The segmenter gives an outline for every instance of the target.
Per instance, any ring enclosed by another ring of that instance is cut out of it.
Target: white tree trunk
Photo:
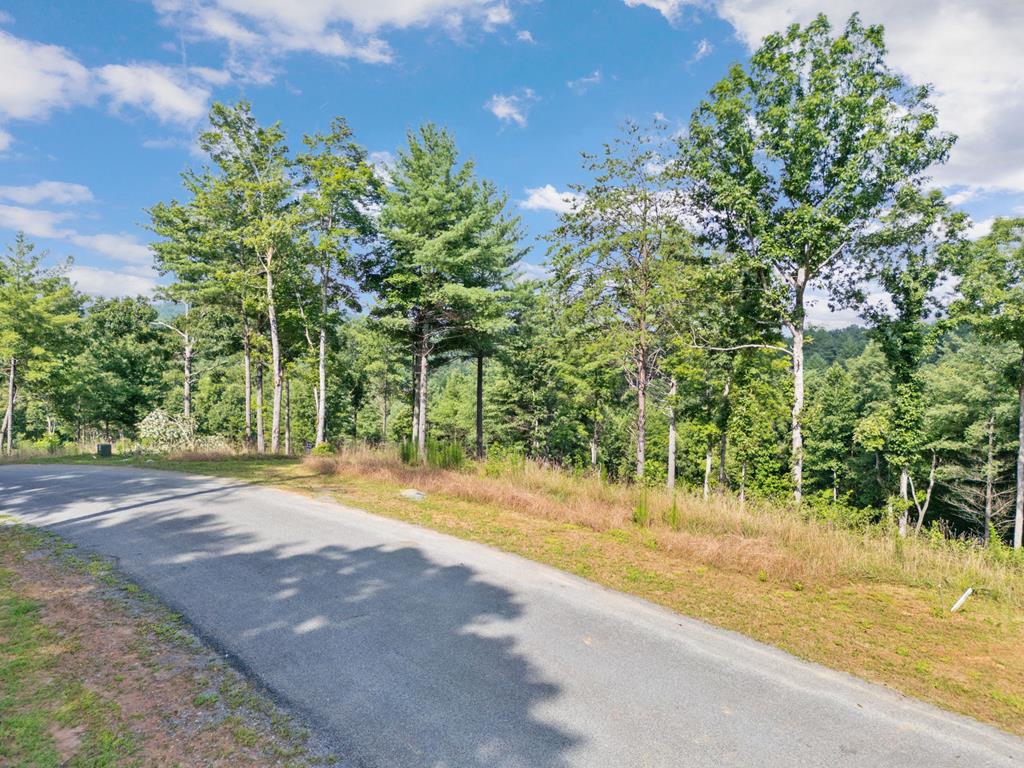
[[[667,478],[666,483],[669,490],[674,489],[676,484],[676,446],[677,438],[675,408],[675,398],[677,394],[677,382],[675,378],[671,379],[669,392],[668,423],[669,430],[668,435],[667,462]]]
[[[265,453],[264,407],[263,362],[259,361],[256,367],[256,388],[257,392],[256,413],[256,448],[259,453]]]
[[[1017,459],[1016,495],[1015,504],[1015,517],[1013,539],[1013,545],[1015,549],[1020,549],[1024,540],[1024,360],[1022,360],[1022,368],[1020,376],[1018,434],[1019,443]]]
[[[798,506],[802,500],[803,460],[804,456],[802,429],[802,412],[804,404],[804,343],[805,321],[805,291],[807,284],[807,269],[802,265],[797,268],[793,281],[794,289],[794,301],[790,327],[793,345],[792,354],[793,400],[791,414],[791,467],[795,501]]]
[[[413,355],[412,384],[412,444],[418,448],[419,442],[418,436],[419,430],[419,377],[420,373],[419,366],[420,357],[419,350],[419,343],[418,343]]]
[[[191,418],[192,406],[192,370],[193,348],[193,341],[191,336],[186,335],[183,356],[183,374],[184,378],[183,395],[183,411],[186,421]]]
[[[291,455],[291,422],[290,399],[290,379],[286,377],[284,381],[285,417],[284,448],[285,455]]]
[[[638,481],[643,480],[645,471],[646,445],[647,376],[646,352],[640,356],[640,361],[637,366],[637,386],[636,451],[636,477]]]
[[[993,453],[994,445],[994,415],[990,415],[988,426],[988,444],[986,468],[985,504],[984,515],[984,521],[983,542],[986,546],[989,544],[994,495],[993,491],[994,479]]]
[[[906,537],[908,530],[909,502],[909,470],[905,465],[900,472],[900,485],[899,489],[901,501],[899,520],[899,536]]]
[[[417,389],[417,399],[418,405],[416,414],[418,423],[416,435],[417,439],[417,450],[420,461],[426,462],[426,426],[428,382],[428,362],[429,354],[425,339],[419,355],[419,373]]]
[[[16,384],[16,359],[12,356],[9,361],[8,382],[7,400],[5,421],[6,429],[6,443],[5,448],[7,455],[13,454],[13,424]]]
[[[712,472],[713,458],[713,442],[708,438],[706,449],[703,490],[703,499],[708,502],[710,495],[710,481]]]
[[[280,446],[280,440],[283,385],[283,375],[278,323],[274,293],[273,264],[274,250],[270,249],[267,253],[265,261],[266,294],[268,321],[271,346],[271,360],[273,380],[273,389],[271,431],[271,453],[278,453]]]
[[[327,322],[326,318],[327,306],[327,276],[325,271],[321,276],[321,303],[319,335],[318,364],[318,385],[316,396],[317,421],[316,426],[316,446],[325,443],[326,427],[326,367],[327,345]]]
[[[244,378],[244,434],[246,450],[252,450],[252,390],[251,353],[249,333],[247,325],[243,330],[243,356]]]

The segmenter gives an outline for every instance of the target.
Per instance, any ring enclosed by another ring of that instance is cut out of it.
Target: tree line
[[[8,453],[18,438],[53,445],[94,435],[131,439],[170,430],[191,446],[216,439],[270,454],[357,441],[404,443],[407,457],[426,462],[432,444],[456,445],[478,457],[514,454],[618,479],[785,499],[843,524],[892,523],[903,536],[931,522],[948,533],[1022,544],[1024,510],[1024,219],[998,218],[987,235],[971,241],[969,219],[929,185],[928,171],[946,160],[956,138],[941,130],[928,87],[910,85],[886,63],[883,30],[853,17],[837,31],[824,16],[767,37],[746,64],[734,64],[699,104],[683,131],[665,122],[628,123],[598,152],[582,154],[585,182],[571,187],[567,208],[547,237],[548,278],[523,279],[523,230],[505,195],[460,156],[452,132],[429,123],[409,132],[392,165],[375,167],[341,116],[291,150],[281,124],[261,124],[248,103],[215,104],[199,143],[207,160],[182,174],[182,196],[149,208],[156,268],[165,277],[156,299],[87,300],[20,235],[0,264],[0,346],[8,392],[2,434]],[[814,300],[858,312],[866,328],[830,333],[807,326]]]

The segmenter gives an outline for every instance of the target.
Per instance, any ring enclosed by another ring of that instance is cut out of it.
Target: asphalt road
[[[626,768],[681,766],[886,766],[1007,766],[1024,764],[1024,740],[790,656],[780,651],[494,549],[334,504],[221,480],[123,468],[41,465],[0,466],[0,511],[51,529],[88,549],[117,559],[121,569],[176,610],[305,719],[343,758],[342,765],[399,768],[547,767]]]

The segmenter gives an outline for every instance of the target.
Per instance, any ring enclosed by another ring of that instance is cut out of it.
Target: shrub
[[[171,415],[159,407],[146,416],[140,423],[138,428],[140,439],[144,447],[163,453],[174,451],[191,450],[195,445],[195,423],[193,418],[187,418],[183,415]]]
[[[418,463],[418,458],[416,445],[411,440],[403,440],[398,445],[398,451],[400,460],[404,463],[410,465]]]
[[[316,446],[310,451],[310,455],[316,457],[330,457],[334,456],[336,452],[333,446],[328,443],[322,443]]]
[[[467,460],[461,444],[452,442],[444,443],[432,440],[427,440],[427,462],[429,466],[440,469],[461,469]]]
[[[526,465],[526,457],[521,448],[510,448],[504,449],[495,447],[489,450],[484,463],[483,472],[488,477],[518,476],[524,473]]]

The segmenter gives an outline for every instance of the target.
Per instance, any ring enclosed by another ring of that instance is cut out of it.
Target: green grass
[[[120,720],[117,704],[86,688],[80,681],[62,674],[62,659],[69,650],[62,638],[43,624],[40,603],[19,594],[14,572],[0,568],[0,720],[0,764],[13,767],[77,766],[95,768],[128,764],[137,750],[137,745],[129,729]],[[73,727],[84,727],[79,747],[67,762],[62,762],[54,732]]]

